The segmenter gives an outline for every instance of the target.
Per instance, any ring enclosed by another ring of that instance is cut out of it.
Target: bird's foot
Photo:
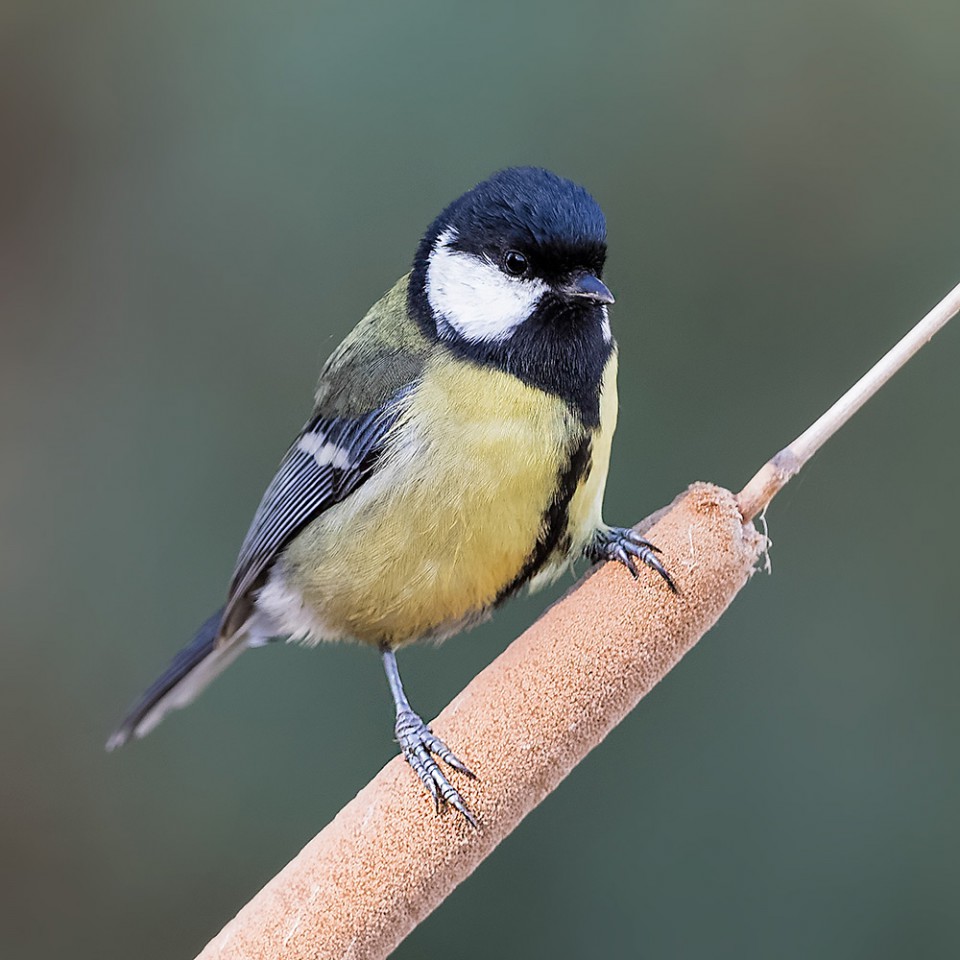
[[[477,778],[430,729],[418,715],[409,709],[398,713],[395,729],[396,737],[405,758],[433,798],[438,814],[442,802],[454,807],[472,827],[478,828],[477,821],[460,794],[451,784],[435,760],[434,755],[450,767],[472,779]]]
[[[631,529],[612,527],[599,530],[584,554],[593,561],[617,561],[623,564],[635,579],[639,579],[639,572],[634,559],[638,559],[658,573],[673,593],[679,592],[670,574],[656,554],[660,552],[658,548]]]

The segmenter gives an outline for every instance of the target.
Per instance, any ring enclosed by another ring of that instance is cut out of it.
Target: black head
[[[573,402],[589,420],[596,416],[600,376],[613,347],[606,308],[614,299],[601,280],[606,253],[606,221],[596,201],[580,186],[541,168],[519,167],[498,172],[450,204],[431,225],[418,248],[411,279],[410,300],[412,311],[427,334],[438,337],[454,351],[477,362],[495,365],[534,385]]]

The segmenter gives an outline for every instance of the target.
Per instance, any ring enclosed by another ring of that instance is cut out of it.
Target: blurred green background
[[[607,501],[607,519],[635,522],[699,478],[738,488],[960,279],[959,6],[948,2],[489,3],[5,2],[0,6],[0,450],[0,957],[187,959],[393,755],[391,703],[376,655],[358,647],[272,648],[246,656],[195,705],[131,748],[108,757],[101,745],[126,706],[220,601],[239,542],[271,470],[306,415],[319,362],[410,262],[419,234],[445,203],[498,167],[539,163],[586,184],[607,213],[623,410]],[[769,510],[773,576],[758,575],[707,639],[400,950],[397,957],[948,957],[960,953],[960,700],[960,601],[957,586],[960,329],[948,329],[820,454]],[[543,596],[516,602],[475,633],[403,657],[410,697],[431,716],[548,603]]]

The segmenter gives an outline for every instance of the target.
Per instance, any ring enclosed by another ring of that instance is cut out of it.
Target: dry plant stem
[[[745,527],[732,493],[700,483],[677,501],[650,530],[679,586],[679,597],[671,594],[659,576],[647,570],[636,583],[620,565],[607,563],[579,584],[468,685],[439,716],[432,727],[479,774],[479,781],[456,781],[482,825],[474,831],[453,811],[439,817],[404,761],[397,756],[238,915],[201,953],[202,960],[334,960],[377,960],[388,955],[626,715],[716,621],[751,574],[764,541],[749,524]],[[628,821],[632,799],[610,774],[596,786],[593,802],[580,811],[585,824],[615,806]]]
[[[749,482],[737,497],[745,521],[751,520],[766,508],[773,498],[819,449],[834,434],[924,345],[954,316],[960,311],[960,284],[942,300],[829,409],[823,415],[788,446],[775,455]]]

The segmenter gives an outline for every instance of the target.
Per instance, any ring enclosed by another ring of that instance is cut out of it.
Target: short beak
[[[587,273],[579,276],[568,286],[563,291],[570,296],[581,297],[597,301],[606,304],[613,304],[616,300],[604,283],[593,274]]]

